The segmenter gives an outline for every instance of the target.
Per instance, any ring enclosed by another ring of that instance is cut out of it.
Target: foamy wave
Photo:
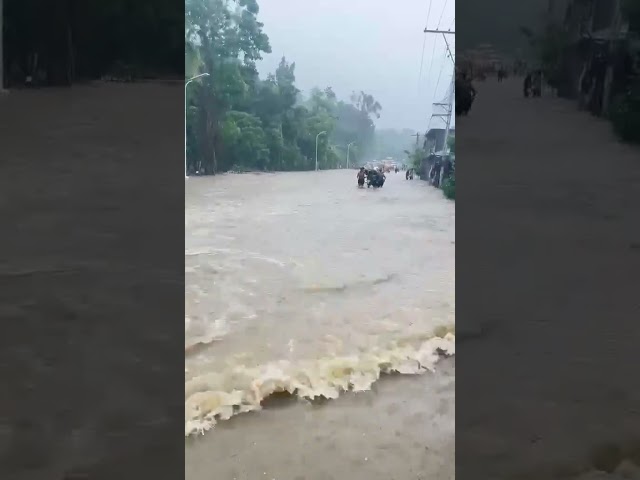
[[[237,414],[259,410],[264,399],[275,393],[286,392],[299,398],[312,400],[318,398],[335,399],[344,391],[366,391],[385,373],[418,374],[435,370],[435,366],[442,355],[450,356],[455,355],[455,335],[452,328],[441,328],[433,334],[409,338],[394,342],[387,347],[360,354],[328,358],[296,365],[286,361],[276,362],[254,368],[238,366],[227,372],[199,376],[186,382],[185,387],[185,436],[208,431],[219,421],[228,419]]]
[[[189,257],[213,255],[232,255],[239,256],[242,258],[249,258],[261,261],[282,267],[286,267],[286,263],[277,259],[265,256],[259,253],[227,248],[221,248],[205,247],[203,248],[187,248],[185,251],[185,257]]]

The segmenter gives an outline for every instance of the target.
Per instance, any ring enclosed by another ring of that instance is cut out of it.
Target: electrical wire
[[[418,91],[419,93],[420,89],[423,67],[424,61],[424,57],[426,42],[427,35],[428,34],[424,33],[422,49],[421,58],[420,68],[418,80]],[[424,24],[428,27],[428,23],[429,21],[431,8],[432,4],[432,0],[430,0],[429,3],[429,8],[428,8],[426,24]]]
[[[445,63],[448,63],[444,60],[447,58],[448,52],[446,52],[442,61],[435,89],[434,88],[433,100],[435,101],[436,96],[441,78],[442,72],[444,68]]]
[[[444,13],[445,12],[448,1],[449,0],[445,0],[445,5],[444,3],[443,9],[441,13],[437,28],[435,29],[439,29]]]

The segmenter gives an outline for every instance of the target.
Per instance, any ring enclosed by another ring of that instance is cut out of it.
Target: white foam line
[[[268,257],[255,252],[250,252],[239,250],[224,248],[215,248],[207,247],[209,248],[195,249],[185,251],[185,256],[190,257],[194,256],[223,254],[238,255],[244,257],[262,261],[283,267],[287,264],[275,258]]]
[[[296,366],[282,361],[251,368],[238,365],[231,374],[215,373],[207,374],[190,379],[185,385],[185,436],[199,433],[203,434],[214,427],[219,420],[226,420],[239,413],[260,410],[262,401],[275,392],[287,392],[300,398],[310,400],[320,397],[335,399],[344,391],[368,391],[383,373],[419,374],[434,370],[442,352],[449,356],[455,355],[455,334],[448,333],[443,337],[432,336],[418,345],[405,345],[400,342],[394,342],[389,349],[376,350],[364,356],[356,355],[341,357],[334,356]],[[293,348],[293,342],[288,347]]]

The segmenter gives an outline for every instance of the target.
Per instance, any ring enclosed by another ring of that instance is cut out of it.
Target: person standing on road
[[[534,74],[532,80],[532,91],[533,97],[541,97],[542,89],[543,76],[541,70],[537,70]]]
[[[365,182],[366,170],[365,171],[364,167],[360,167],[360,169],[357,174],[357,177],[358,187],[363,187]]]
[[[532,74],[528,73],[525,78],[524,80],[523,87],[523,93],[525,98],[527,98],[530,96],[532,85]]]
[[[470,110],[476,95],[476,91],[472,84],[470,79],[468,79],[466,72],[462,72],[455,80],[456,110],[456,115],[467,115]]]

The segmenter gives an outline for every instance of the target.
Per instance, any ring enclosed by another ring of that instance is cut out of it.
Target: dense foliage
[[[540,29],[535,31],[527,27],[520,27],[520,33],[527,38],[531,52],[536,64],[541,68],[548,83],[552,86],[557,88],[560,81],[563,57],[563,53],[568,45],[569,40],[563,26],[554,20],[547,19]]]
[[[422,161],[427,156],[427,152],[423,148],[419,146],[414,146],[412,150],[404,150],[407,158],[407,167],[415,169],[418,173],[421,171]]]
[[[98,78],[116,69],[125,67],[134,70],[137,76],[152,76],[172,74],[179,77],[183,70],[183,44],[182,29],[184,10],[182,4],[169,0],[56,0],[33,0],[5,1],[3,14],[5,82],[11,86],[23,84],[27,75],[37,79],[41,85],[69,85],[78,80]]]
[[[455,146],[455,137],[449,137],[448,142],[449,147],[449,151],[452,155],[452,171],[450,176],[443,182],[442,189],[444,194],[447,199],[455,200],[456,183],[456,179]]]
[[[455,183],[456,182],[454,173],[452,176],[444,181],[442,187],[443,193],[446,198],[453,200],[455,200],[455,192],[456,188]]]
[[[626,86],[625,90],[614,98],[611,108],[610,114],[610,118],[614,130],[621,139],[628,142],[640,143],[640,72],[636,71],[632,71],[630,76],[626,80]],[[622,11],[629,23],[629,28],[631,35],[636,37],[640,35],[640,0],[624,0],[622,4]],[[631,54],[639,55],[637,50]]]
[[[614,131],[623,141],[636,143],[640,143],[640,81],[634,80],[625,92],[617,96],[613,101],[609,115]]]
[[[640,35],[640,0],[623,0],[621,4],[622,24],[628,23],[629,30],[625,41],[619,43],[616,55],[608,59],[613,66],[614,78],[613,82],[611,104],[608,111],[603,111],[603,105],[598,101],[596,106],[590,107],[591,111],[598,114],[605,113],[611,122],[613,129],[620,139],[630,142],[640,143],[640,97],[640,73],[634,65],[633,57],[639,54],[632,40]],[[575,80],[570,76],[562,78],[562,69],[567,67],[567,59],[563,57],[570,40],[563,25],[548,21],[539,32],[521,26],[520,31],[528,40],[534,51],[534,58],[543,69],[548,83],[557,89],[561,96],[563,91],[573,93],[574,86],[570,83]],[[582,0],[582,6],[588,9],[593,7],[591,0]]]
[[[629,30],[636,33],[640,31],[640,0],[623,0],[622,5],[622,11],[626,18],[629,22]]]
[[[364,92],[354,93],[348,101],[339,100],[331,87],[313,89],[307,96],[303,96],[295,84],[295,63],[282,58],[276,71],[264,78],[259,77],[257,66],[263,55],[271,52],[268,36],[263,32],[263,25],[258,19],[259,7],[256,0],[187,0],[185,14],[185,65],[187,78],[203,73],[210,74],[195,81],[187,87],[187,158],[189,170],[209,174],[232,170],[309,170],[315,168],[317,137],[318,141],[318,163],[320,169],[346,167],[347,145],[352,144],[349,151],[351,165],[362,163],[366,154],[372,153],[375,131],[374,118],[378,118],[382,107],[372,96]]]

